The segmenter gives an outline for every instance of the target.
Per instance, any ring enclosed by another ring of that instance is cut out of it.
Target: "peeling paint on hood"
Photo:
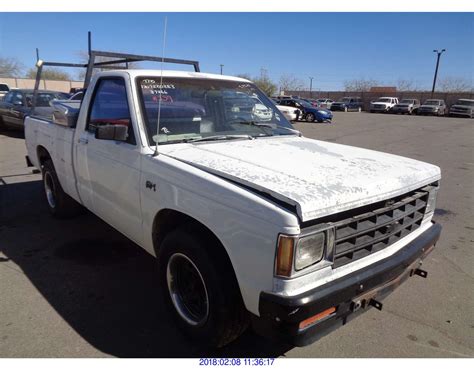
[[[247,140],[205,143],[186,143],[160,146],[161,153],[198,167],[202,169],[267,193],[276,198],[296,207],[299,217],[304,221],[310,220],[390,198],[418,188],[440,179],[440,171],[439,167],[412,159],[375,151],[300,137],[270,137]]]

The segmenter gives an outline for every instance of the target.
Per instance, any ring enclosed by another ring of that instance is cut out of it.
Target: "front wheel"
[[[55,217],[60,218],[65,218],[74,216],[82,212],[83,210],[82,206],[64,192],[58,178],[51,160],[48,160],[43,163],[42,168],[43,186],[47,205],[51,214]]]
[[[305,120],[308,122],[314,122],[315,118],[314,114],[310,113],[309,113],[305,116]]]
[[[229,343],[241,335],[248,325],[248,315],[243,303],[234,273],[225,251],[208,237],[206,233],[188,225],[172,231],[164,240],[160,248],[158,256],[160,287],[167,307],[179,328],[191,339],[201,346],[206,347],[220,347]]]

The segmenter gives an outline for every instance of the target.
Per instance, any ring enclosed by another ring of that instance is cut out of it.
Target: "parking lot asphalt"
[[[22,133],[0,132],[0,357],[160,357],[243,356],[332,357],[474,357],[474,258],[474,120],[467,119],[356,113],[335,113],[333,124],[299,123],[294,125],[307,137],[367,148],[410,157],[439,165],[443,175],[435,219],[444,226],[441,239],[433,253],[426,260],[423,267],[429,274],[426,280],[415,276],[384,300],[383,311],[371,310],[310,346],[297,348],[268,341],[248,331],[234,343],[218,351],[202,351],[188,342],[175,327],[160,305],[153,258],[119,233],[90,213],[71,220],[56,220],[50,216],[43,201],[41,177],[25,165],[26,150]]]

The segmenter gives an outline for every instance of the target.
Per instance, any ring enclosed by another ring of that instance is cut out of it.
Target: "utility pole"
[[[223,70],[224,64],[220,64],[220,74],[223,75]]]
[[[433,50],[433,52],[437,53],[437,59],[435,71],[434,76],[432,90],[431,95],[432,99],[434,96],[435,88],[436,84],[437,76],[439,65],[440,58],[442,54],[442,53],[446,51],[446,49],[442,49],[441,51],[437,50]]]
[[[312,99],[312,84],[314,77],[309,77],[310,81],[310,92],[309,90],[310,94],[310,99]]]

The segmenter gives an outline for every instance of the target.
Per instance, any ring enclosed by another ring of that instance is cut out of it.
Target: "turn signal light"
[[[301,321],[299,325],[299,329],[303,329],[310,325],[315,323],[320,320],[336,312],[336,307],[332,307],[330,308],[325,310],[305,320]]]
[[[290,277],[292,272],[294,247],[295,239],[292,237],[280,235],[278,243],[278,247],[276,263],[276,275],[281,276]]]

